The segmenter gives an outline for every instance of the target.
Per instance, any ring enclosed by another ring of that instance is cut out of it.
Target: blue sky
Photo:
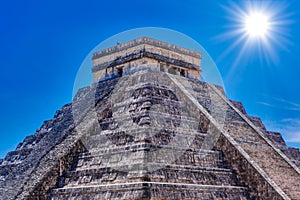
[[[4,157],[7,152],[12,150],[23,140],[25,136],[33,134],[41,125],[43,121],[52,118],[56,110],[60,109],[64,104],[71,102],[73,86],[78,69],[85,58],[93,48],[106,39],[116,34],[130,29],[144,27],[161,27],[175,30],[187,35],[195,40],[203,46],[217,65],[224,82],[228,98],[243,102],[248,114],[261,117],[269,130],[280,131],[291,146],[300,147],[300,95],[299,91],[300,59],[300,1],[264,1],[264,5],[256,1],[236,1],[232,2],[220,0],[201,1],[197,0],[176,1],[163,0],[141,1],[133,0],[123,1],[119,0],[103,1],[96,0],[76,1],[22,1],[15,1],[1,1],[0,6],[0,95],[0,132],[1,136],[0,145],[0,157]],[[249,2],[252,6],[257,4],[273,17],[274,29],[268,45],[255,41],[248,41],[237,32],[241,18],[240,13],[249,9]]]

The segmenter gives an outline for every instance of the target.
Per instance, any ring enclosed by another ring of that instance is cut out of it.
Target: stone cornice
[[[94,53],[93,58],[94,59],[96,59],[100,57],[115,53],[119,51],[122,51],[129,48],[140,45],[145,44],[165,49],[176,52],[182,54],[190,56],[201,59],[202,55],[201,53],[196,51],[197,50],[191,50],[177,46],[176,45],[164,42],[150,38],[146,37],[142,37],[131,41],[121,44],[116,45],[116,46],[105,49]]]
[[[135,60],[145,57],[154,59],[160,61],[170,64],[171,64],[194,70],[198,70],[199,71],[201,70],[200,67],[194,64],[185,62],[185,61],[180,60],[157,54],[144,50],[138,53],[133,53],[123,57],[116,58],[115,60],[102,63],[97,65],[92,68],[92,72],[95,72],[102,69],[119,65]]]

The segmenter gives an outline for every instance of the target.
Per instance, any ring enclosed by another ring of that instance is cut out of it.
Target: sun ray
[[[242,67],[246,64],[241,65],[241,62],[246,63],[253,59],[259,60],[262,66],[270,66],[279,62],[278,50],[288,50],[288,46],[292,43],[288,39],[288,25],[292,23],[291,19],[291,14],[284,12],[288,6],[285,2],[255,1],[244,1],[242,5],[232,2],[228,5],[222,5],[222,7],[227,14],[225,17],[229,21],[223,34],[219,35],[216,39],[223,42],[227,42],[231,41],[231,44],[222,53],[218,58],[219,61],[225,58],[232,52],[240,47],[240,49],[235,57],[227,77],[230,79],[232,72],[235,71],[237,66]]]

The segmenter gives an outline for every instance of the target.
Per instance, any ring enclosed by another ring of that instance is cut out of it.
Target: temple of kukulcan
[[[142,37],[94,53],[92,72],[95,80],[90,86],[79,89],[72,102],[57,111],[52,119],[46,120],[34,134],[26,137],[14,151],[8,153],[4,159],[0,160],[0,199],[47,200],[123,199],[164,200],[168,199],[205,200],[250,200],[255,199],[262,200],[300,199],[300,154],[299,149],[288,147],[280,134],[267,130],[261,120],[257,117],[247,115],[242,103],[228,99],[222,87],[200,80],[202,69],[201,65],[202,53],[148,37]]]

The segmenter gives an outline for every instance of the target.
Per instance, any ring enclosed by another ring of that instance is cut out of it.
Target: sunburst
[[[266,14],[258,12],[254,12],[247,15],[244,20],[244,29],[247,34],[251,37],[265,37],[267,36],[269,32],[268,32],[271,28],[270,24],[271,25],[269,17]]]
[[[277,50],[287,50],[287,45],[290,44],[288,37],[288,30],[287,26],[291,23],[290,16],[285,10],[289,6],[278,1],[271,3],[268,1],[247,1],[241,5],[233,2],[229,5],[223,7],[228,16],[229,22],[226,30],[218,38],[224,41],[233,41],[218,59],[223,59],[234,50],[240,49],[233,64],[232,68],[238,65],[242,59],[248,59],[258,57],[261,61],[265,61],[268,63],[276,63],[278,60]]]

